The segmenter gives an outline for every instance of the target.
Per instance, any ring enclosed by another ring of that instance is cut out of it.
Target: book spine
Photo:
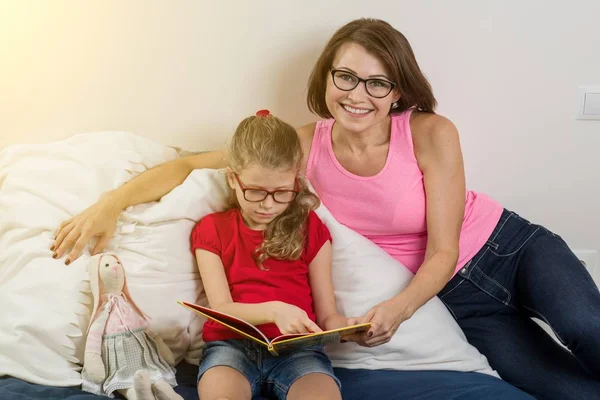
[[[270,343],[269,343],[268,347],[268,351],[269,351],[271,355],[275,356],[279,356],[279,354],[274,346]]]

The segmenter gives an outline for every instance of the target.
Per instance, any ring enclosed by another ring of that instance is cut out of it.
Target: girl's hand
[[[357,318],[347,318],[339,314],[335,314],[328,317],[323,324],[326,330],[333,330],[346,327],[351,326],[356,324]],[[347,334],[341,333],[340,339],[342,343],[349,342],[357,342],[362,338],[362,334]]]
[[[349,320],[351,323],[356,324],[371,322],[371,328],[364,334],[355,341],[361,345],[368,347],[374,347],[389,342],[398,329],[401,323],[412,317],[414,311],[407,301],[400,297],[379,303],[368,311],[364,317]]]
[[[281,302],[273,302],[272,309],[273,321],[278,327],[282,334],[307,333],[322,332],[318,325],[310,319],[305,311],[296,306]]]
[[[346,327],[351,325],[350,323],[350,319],[338,314],[334,314],[329,316],[323,321],[322,326],[324,326],[325,330],[332,330]]]
[[[90,254],[94,255],[103,251],[114,233],[121,210],[109,195],[105,194],[95,203],[79,214],[65,221],[59,226],[55,239],[51,248],[54,251],[53,258],[59,258],[69,251],[65,264],[69,264],[79,257],[84,248],[90,241],[92,237],[97,237],[98,241]]]

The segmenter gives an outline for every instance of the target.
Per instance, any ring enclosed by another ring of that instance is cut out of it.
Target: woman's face
[[[352,132],[363,132],[384,121],[390,110],[392,103],[398,100],[400,96],[396,88],[383,98],[376,98],[370,95],[366,90],[364,82],[360,82],[355,88],[349,91],[340,90],[334,83],[330,72],[327,83],[325,98],[328,109],[335,120],[345,129]],[[342,70],[363,79],[373,78],[392,81],[382,62],[357,43],[346,43],[340,47],[333,61],[332,70]],[[351,75],[346,77],[342,74],[340,79],[352,79]]]

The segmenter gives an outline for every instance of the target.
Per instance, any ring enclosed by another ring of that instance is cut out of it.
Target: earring
[[[392,102],[392,108],[397,108],[398,106],[398,102],[394,102],[393,104]]]

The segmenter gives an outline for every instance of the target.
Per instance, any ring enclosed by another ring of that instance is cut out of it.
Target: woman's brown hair
[[[320,205],[320,201],[316,195],[309,191],[305,179],[299,175],[303,154],[298,136],[294,128],[273,115],[253,116],[244,119],[238,126],[229,146],[228,155],[229,168],[236,173],[241,173],[243,169],[256,165],[271,169],[290,171],[296,172],[299,193],[285,211],[270,223],[264,233],[265,238],[263,242],[255,251],[254,257],[259,268],[263,269],[262,265],[265,259],[270,258],[298,260],[304,248],[305,226],[309,213]],[[228,207],[240,207],[234,190],[232,191]]]
[[[325,99],[326,88],[335,57],[341,46],[347,43],[355,43],[363,47],[382,62],[386,68],[390,78],[395,84],[401,96],[396,105],[390,112],[399,113],[413,107],[420,111],[433,113],[437,103],[432,91],[431,86],[419,67],[412,49],[406,37],[388,23],[381,20],[364,18],[352,21],[336,31],[323,50],[312,71],[308,86],[307,103],[310,110],[324,119],[333,117],[327,107]]]

